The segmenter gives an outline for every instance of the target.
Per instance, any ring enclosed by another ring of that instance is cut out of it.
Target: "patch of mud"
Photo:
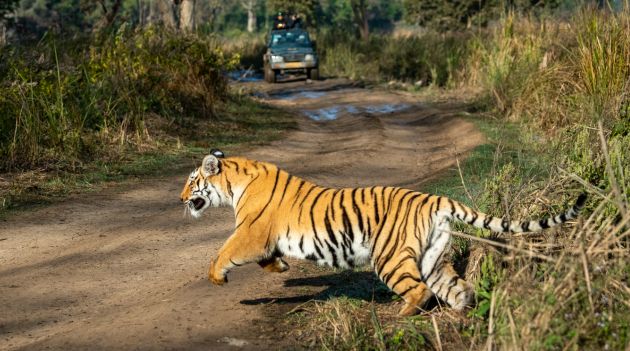
[[[406,109],[410,107],[410,105],[406,104],[385,104],[381,105],[366,106],[365,111],[369,113],[376,114],[383,114],[392,113],[405,110]]]
[[[356,106],[352,105],[336,106],[318,109],[316,110],[303,111],[303,114],[315,121],[330,121],[338,119],[343,114],[350,114],[350,115],[363,113],[376,114],[386,114],[403,111],[411,107],[409,104],[381,104],[383,105]]]
[[[321,91],[298,91],[296,92],[283,92],[275,94],[270,97],[272,99],[291,101],[298,99],[318,99],[324,97],[328,93]]]
[[[308,117],[313,120],[318,121],[329,121],[337,119],[339,114],[342,109],[341,107],[332,107],[328,108],[323,108],[318,110],[312,111],[304,111],[303,113]]]

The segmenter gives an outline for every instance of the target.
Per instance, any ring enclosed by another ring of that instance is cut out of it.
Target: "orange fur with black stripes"
[[[222,152],[214,150],[212,154],[205,157],[201,166],[192,172],[181,194],[181,199],[193,217],[198,217],[210,206],[232,206],[235,213],[235,229],[210,265],[209,278],[213,283],[221,285],[227,282],[227,273],[231,268],[255,261],[268,271],[283,272],[289,268],[283,256],[309,259],[336,267],[348,268],[369,263],[383,282],[407,302],[400,313],[404,315],[414,314],[434,294],[458,311],[473,302],[472,286],[458,277],[451,264],[442,258],[450,240],[449,222],[455,220],[497,232],[512,232],[535,231],[557,225],[575,217],[586,199],[581,195],[574,206],[564,213],[548,219],[522,222],[504,220],[481,213],[448,198],[395,187],[346,188],[342,189],[325,188],[291,175],[272,164],[234,157],[224,158]]]

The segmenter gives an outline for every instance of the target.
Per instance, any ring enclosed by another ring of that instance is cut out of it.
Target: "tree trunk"
[[[247,31],[250,33],[254,32],[256,30],[257,24],[257,20],[255,12],[251,9],[249,10],[248,11],[248,18]]]
[[[194,19],[196,0],[183,0],[179,6],[179,26],[180,30],[189,32],[195,30],[195,23]]]
[[[150,2],[150,7],[149,22],[152,23],[161,23],[165,27],[171,29],[176,29],[176,20],[173,8],[172,2],[169,0],[157,0]]]
[[[148,12],[146,8],[145,4],[143,0],[136,0],[137,13],[136,24],[136,25],[140,27],[144,27],[146,25],[147,21],[147,14]]]
[[[257,25],[257,20],[255,10],[255,5],[256,1],[254,0],[249,0],[249,6],[247,10],[248,12],[248,19],[247,30],[249,33],[253,33],[256,29]]]
[[[365,42],[369,41],[369,26],[367,13],[367,9],[364,9],[365,12],[363,13],[362,22],[363,22],[361,27],[360,33],[362,38]]]
[[[248,15],[247,30],[249,33],[253,33],[256,29],[257,25],[257,21],[255,9],[257,0],[246,0],[242,2],[243,7],[246,9]]]
[[[353,13],[354,21],[357,26],[359,30],[359,33],[362,39],[367,42],[369,39],[369,32],[368,11],[368,7],[367,0],[352,0],[351,5]]]

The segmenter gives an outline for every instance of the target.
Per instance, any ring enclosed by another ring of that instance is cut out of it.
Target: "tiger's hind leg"
[[[286,271],[290,268],[288,264],[280,257],[276,256],[272,256],[272,257],[264,259],[257,262],[265,271],[272,272],[281,273]]]
[[[417,314],[427,301],[431,298],[433,294],[422,279],[415,258],[408,256],[397,262],[391,261],[386,262],[381,269],[377,269],[377,273],[380,271],[379,277],[387,286],[404,300],[405,304],[399,313],[402,316],[411,316]]]
[[[432,291],[443,301],[447,303],[455,310],[460,311],[472,304],[474,297],[474,293],[472,285],[459,277],[450,263],[443,261],[438,264],[435,270],[436,272],[425,281]]]
[[[472,303],[474,296],[473,290],[471,285],[459,277],[450,263],[443,260],[450,238],[450,225],[446,219],[437,220],[437,224],[433,232],[430,236],[429,244],[423,256],[421,263],[422,276],[424,280],[433,292],[441,299],[446,302],[455,310],[461,310]]]

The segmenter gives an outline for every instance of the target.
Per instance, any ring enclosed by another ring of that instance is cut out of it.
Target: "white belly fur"
[[[350,268],[364,265],[370,261],[370,249],[364,243],[354,241],[351,246],[353,254],[346,250],[344,259],[343,250],[339,244],[335,251],[335,257],[333,260],[333,254],[326,246],[320,250],[325,258],[319,258],[312,235],[305,235],[302,245],[302,249],[300,249],[300,244],[301,234],[289,234],[288,236],[281,234],[277,244],[277,248],[282,254],[292,258],[305,259],[310,256],[316,256],[318,265],[326,265],[333,266],[333,262],[336,262],[340,268]]]

